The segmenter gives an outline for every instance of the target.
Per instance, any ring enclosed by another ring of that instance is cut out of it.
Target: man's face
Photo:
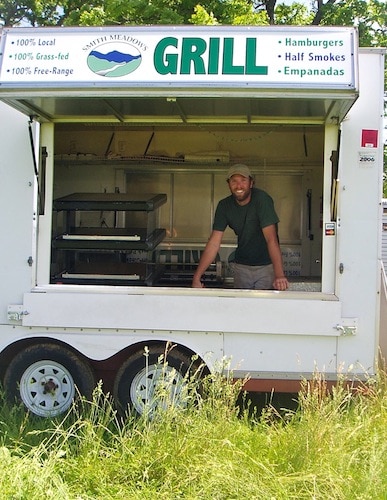
[[[245,177],[238,174],[234,174],[228,181],[229,187],[231,192],[238,204],[243,205],[247,204],[250,200],[251,196],[251,189],[253,185],[253,180],[249,177]]]

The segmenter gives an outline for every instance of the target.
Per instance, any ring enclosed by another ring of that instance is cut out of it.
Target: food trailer
[[[293,392],[318,372],[331,384],[344,377],[350,381],[364,380],[378,371],[378,352],[387,334],[381,327],[381,304],[384,300],[381,271],[384,49],[359,49],[356,29],[339,27],[249,27],[127,26],[110,28],[4,28],[1,33],[0,68],[1,152],[0,208],[3,236],[1,248],[0,373],[7,394],[22,401],[29,411],[42,416],[57,415],[69,409],[77,391],[89,397],[98,379],[124,409],[128,405],[140,414],[149,402],[162,371],[157,362],[165,352],[165,364],[178,385],[189,371],[200,362],[206,371],[231,369],[234,378],[245,380],[245,390]],[[227,228],[219,255],[204,275],[204,289],[191,288],[192,276],[210,233],[217,201],[229,194],[225,175],[233,163],[248,164],[257,185],[272,196],[280,219],[279,234],[285,272],[291,285],[287,291],[234,289],[231,263],[236,244],[235,234]]]

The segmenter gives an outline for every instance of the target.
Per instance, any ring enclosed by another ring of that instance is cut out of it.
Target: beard
[[[242,205],[248,203],[250,199],[251,195],[251,188],[248,188],[244,190],[236,190],[232,191],[232,194],[237,203]]]

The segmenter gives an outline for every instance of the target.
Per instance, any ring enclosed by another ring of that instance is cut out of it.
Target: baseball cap
[[[246,165],[242,164],[236,164],[232,166],[231,166],[228,172],[227,179],[228,180],[234,175],[238,174],[242,176],[247,178],[248,177],[252,178],[252,175],[250,170]]]

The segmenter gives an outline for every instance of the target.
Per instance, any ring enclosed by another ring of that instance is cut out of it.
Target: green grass
[[[258,413],[249,408],[242,410],[236,403],[240,387],[218,376],[207,377],[201,389],[204,397],[191,403],[191,397],[184,408],[173,407],[152,414],[152,418],[122,418],[117,415],[109,399],[97,388],[92,401],[73,408],[63,419],[44,420],[25,413],[22,408],[9,407],[2,396],[0,414],[0,499],[53,499],[57,500],[80,499],[196,499],[287,499],[387,499],[387,378],[382,372],[378,379],[372,380],[359,391],[352,393],[340,385],[328,396],[323,379],[305,386],[299,395],[297,410],[277,409],[269,405]]]

